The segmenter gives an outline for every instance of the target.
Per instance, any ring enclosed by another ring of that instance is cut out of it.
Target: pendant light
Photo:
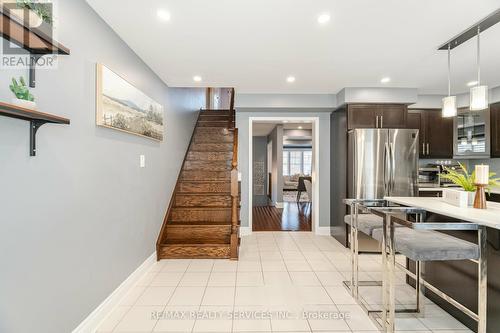
[[[480,33],[481,31],[478,25],[477,34],[477,71],[478,77],[477,82],[477,86],[472,87],[470,90],[470,110],[473,111],[483,110],[487,108],[489,103],[488,102],[488,86],[484,85],[481,85],[480,76]]]
[[[451,53],[450,44],[448,44],[448,96],[442,99],[442,117],[453,117],[457,115],[457,113],[456,96],[451,96]]]

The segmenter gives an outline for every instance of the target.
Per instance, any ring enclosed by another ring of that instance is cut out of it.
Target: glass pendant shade
[[[470,89],[470,110],[474,111],[483,110],[487,108],[489,104],[488,99],[488,86],[483,85],[481,86],[477,86]]]
[[[457,115],[457,109],[456,96],[449,96],[442,99],[442,117],[453,117]]]

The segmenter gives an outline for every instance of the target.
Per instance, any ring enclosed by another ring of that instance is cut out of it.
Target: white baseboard
[[[149,257],[132,273],[86,318],[71,332],[73,333],[94,333],[100,325],[127,294],[132,288],[143,276],[157,260],[156,251]]]
[[[331,235],[330,231],[330,227],[322,226],[320,226],[316,228],[315,233],[316,235],[320,235],[329,236]]]
[[[252,230],[251,227],[240,227],[240,236],[245,236],[250,235],[252,234]]]

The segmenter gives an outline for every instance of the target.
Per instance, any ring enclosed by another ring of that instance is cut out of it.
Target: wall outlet
[[[145,168],[146,161],[145,156],[146,155],[140,155],[140,166],[141,168]]]

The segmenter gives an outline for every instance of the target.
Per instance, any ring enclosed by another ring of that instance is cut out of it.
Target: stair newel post
[[[233,140],[233,153],[231,167],[231,203],[232,201],[231,210],[231,235],[230,254],[230,258],[234,260],[238,259],[239,237],[239,218],[238,214],[239,198],[239,187],[237,163],[238,137],[238,130],[236,127],[233,132],[234,137]]]

